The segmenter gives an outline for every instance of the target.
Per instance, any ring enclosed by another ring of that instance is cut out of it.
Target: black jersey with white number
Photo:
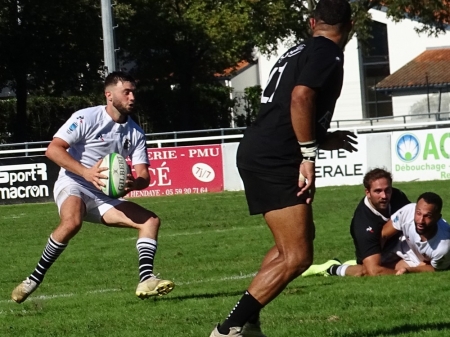
[[[395,188],[393,188],[390,204],[390,214],[386,217],[382,215],[374,209],[372,205],[368,202],[367,197],[363,198],[355,210],[350,227],[350,231],[355,247],[355,253],[358,264],[362,264],[362,261],[366,258],[373,255],[382,253],[381,242],[381,234],[384,224],[389,220],[389,216],[404,206],[410,203],[406,195],[401,191]],[[385,243],[385,247],[392,247],[398,240],[398,236],[394,236]]]
[[[290,107],[291,101],[291,95],[294,87],[301,85],[316,89],[318,93],[316,104],[316,137],[319,142],[324,139],[334,111],[336,102],[340,94],[343,80],[343,52],[334,42],[324,37],[319,36],[311,38],[289,50],[281,56],[274,66],[270,74],[268,83],[261,97],[261,108],[254,124],[247,129],[238,149],[237,158],[237,166],[248,170],[278,175],[298,176],[298,170],[302,159],[297,140],[292,124]]]

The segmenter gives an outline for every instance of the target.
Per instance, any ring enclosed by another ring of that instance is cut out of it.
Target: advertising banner
[[[401,132],[393,132],[391,145],[392,161],[392,171],[394,180],[399,181],[430,180],[445,180],[450,179],[450,129],[431,129],[424,130]]]
[[[192,146],[160,148],[148,149],[148,157],[150,161],[150,166],[149,171],[151,179],[150,186],[143,190],[130,192],[126,197],[141,197],[184,194],[190,194],[223,191],[224,184],[223,179],[222,149],[221,145],[204,145],[202,146]]]
[[[316,187],[346,185],[356,185],[361,184],[367,169],[366,135],[358,135],[356,147],[359,151],[351,153],[345,150],[335,150],[331,151],[319,150],[319,151],[316,161]]]
[[[51,161],[46,156],[36,156],[34,157],[8,158],[0,159],[0,204],[14,204],[21,203],[44,202],[53,201],[53,187],[59,172],[59,167]]]

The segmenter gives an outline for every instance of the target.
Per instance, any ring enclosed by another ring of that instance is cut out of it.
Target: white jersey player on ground
[[[420,195],[416,204],[412,203],[405,206],[392,215],[390,220],[384,226],[382,232],[382,239],[384,240],[399,232],[403,233],[403,237],[396,249],[396,254],[403,259],[396,264],[397,275],[409,272],[431,272],[439,270],[447,270],[450,266],[450,226],[445,220],[441,218],[442,200],[437,194],[431,192],[427,192]]]
[[[153,263],[157,245],[157,237],[160,225],[160,221],[156,214],[135,203],[120,199],[114,199],[105,195],[100,188],[105,185],[100,179],[108,177],[101,172],[107,169],[100,167],[103,157],[114,152],[130,158],[137,177],[128,174],[125,191],[140,190],[146,188],[150,183],[149,164],[144,133],[130,116],[134,106],[135,81],[132,77],[122,72],[113,72],[105,78],[105,94],[108,105],[88,108],[75,112],[55,135],[46,152],[46,156],[61,167],[58,179],[54,188],[54,196],[60,216],[60,223],[50,236],[41,257],[32,274],[16,287],[12,293],[12,299],[21,304],[42,282],[47,271],[63,251],[71,239],[77,234],[85,220],[114,227],[134,228],[139,232],[136,246],[139,254],[139,275],[140,281],[136,290],[136,295],[141,298],[166,294],[175,287],[172,281],[159,279],[153,273]]]

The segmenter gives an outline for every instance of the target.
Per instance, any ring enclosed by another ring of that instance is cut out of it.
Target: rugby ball
[[[112,198],[118,198],[122,197],[126,194],[125,187],[126,179],[129,172],[129,168],[124,157],[117,153],[111,153],[104,157],[100,165],[100,167],[108,168],[109,169],[101,172],[104,175],[108,176],[108,179],[101,179],[105,186],[102,186],[102,191],[104,193]]]

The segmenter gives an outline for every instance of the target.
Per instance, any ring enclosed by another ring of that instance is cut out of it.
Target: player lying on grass
[[[408,204],[392,215],[390,220],[382,228],[381,239],[382,244],[391,238],[400,234],[401,236],[396,245],[386,252],[399,257],[399,261],[393,266],[386,266],[392,271],[389,273],[398,275],[415,272],[432,272],[442,270],[447,270],[450,266],[450,225],[441,217],[442,204],[442,200],[440,196],[432,192],[425,192],[419,196],[416,203]],[[332,272],[333,266],[329,268],[332,276],[338,274]],[[368,275],[363,268],[362,275]],[[336,270],[341,267],[337,266]]]
[[[21,304],[42,282],[47,271],[67,246],[69,242],[80,230],[84,220],[114,227],[133,228],[138,230],[138,239],[136,245],[139,256],[139,283],[136,290],[136,295],[141,298],[165,294],[172,290],[174,286],[173,281],[161,280],[153,274],[153,262],[157,246],[157,237],[160,225],[160,221],[156,214],[135,203],[120,199],[112,199],[99,190],[105,184],[100,180],[106,177],[99,166],[103,157],[115,151],[125,157],[129,156],[137,176],[128,175],[126,183],[126,191],[145,189],[149,184],[150,178],[148,168],[149,164],[144,133],[129,116],[134,106],[135,81],[132,77],[121,72],[113,72],[105,78],[105,93],[107,105],[88,108],[75,112],[55,135],[47,150],[46,155],[61,167],[58,179],[55,184],[54,195],[60,217],[60,223],[50,236],[41,257],[32,274],[16,287],[12,293],[12,300]]]
[[[367,172],[363,179],[363,183],[365,191],[365,196],[359,203],[354,212],[350,226],[350,231],[355,247],[355,251],[356,261],[348,261],[341,265],[337,260],[330,260],[323,264],[319,265],[313,265],[301,275],[304,277],[314,275],[362,276],[363,274],[372,276],[386,274],[391,274],[395,273],[392,268],[400,258],[396,255],[391,254],[391,248],[397,244],[399,236],[395,236],[386,242],[383,250],[381,246],[381,234],[383,226],[389,219],[391,215],[402,207],[410,203],[405,194],[401,191],[392,187],[392,178],[391,173],[381,168],[376,168]]]
[[[400,240],[396,250],[397,255],[403,259],[397,263],[395,267],[396,273],[398,275],[409,272],[431,272],[448,269],[450,266],[450,226],[442,217],[441,212],[443,203],[441,197],[435,193],[431,192],[425,192],[418,197],[416,204],[410,204],[405,206],[394,214],[383,228],[382,235],[383,242],[400,232],[404,237]]]

